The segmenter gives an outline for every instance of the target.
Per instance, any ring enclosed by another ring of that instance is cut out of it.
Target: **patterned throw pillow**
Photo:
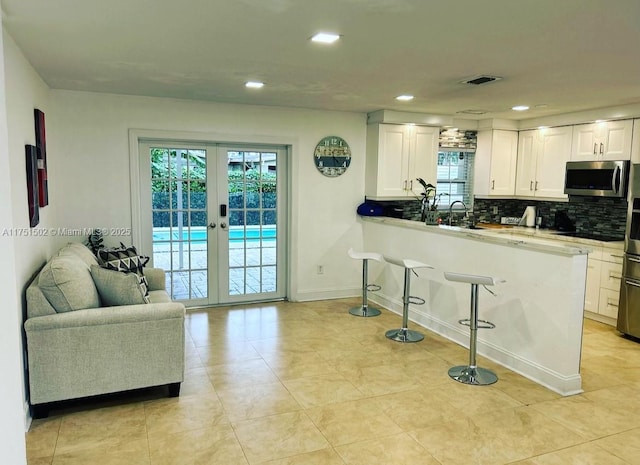
[[[143,268],[149,260],[149,257],[139,255],[134,246],[126,246],[121,243],[121,246],[116,248],[104,248],[98,250],[98,256],[102,267],[112,270],[124,272],[132,272],[138,275],[141,288],[145,296],[148,296],[148,283],[144,275]]]

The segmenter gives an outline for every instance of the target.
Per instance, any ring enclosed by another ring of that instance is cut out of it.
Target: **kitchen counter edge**
[[[470,229],[453,226],[437,225],[426,225],[422,222],[386,217],[375,217],[359,216],[363,221],[390,225],[438,234],[450,235],[507,246],[529,249],[542,252],[566,255],[582,255],[591,253],[594,249],[604,247],[619,250],[624,250],[624,241],[607,242],[557,235],[550,231],[521,227],[497,230],[487,229]]]

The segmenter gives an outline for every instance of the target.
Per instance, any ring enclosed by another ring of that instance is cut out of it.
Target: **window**
[[[441,150],[438,154],[437,177],[437,194],[442,196],[439,205],[439,209],[446,209],[454,201],[463,201],[469,210],[472,208],[473,178],[473,152],[456,150],[455,151],[445,150]],[[453,209],[462,208],[462,205],[456,205]]]

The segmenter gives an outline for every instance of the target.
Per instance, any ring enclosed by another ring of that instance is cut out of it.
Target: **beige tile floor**
[[[180,398],[166,398],[162,388],[61,405],[47,419],[34,421],[26,436],[29,465],[256,465],[319,465],[460,464],[593,465],[640,464],[640,344],[621,338],[612,327],[585,320],[582,366],[584,394],[564,398],[481,357],[479,363],[495,370],[501,379],[491,387],[462,386],[447,377],[447,368],[467,361],[467,350],[427,331],[425,340],[416,344],[402,344],[386,340],[384,332],[399,325],[401,317],[386,311],[378,318],[351,317],[346,311],[358,300],[352,299],[306,303],[284,302],[192,311],[187,314],[186,374]]]

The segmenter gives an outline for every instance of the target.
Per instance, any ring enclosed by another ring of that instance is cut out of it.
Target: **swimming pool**
[[[230,241],[258,240],[262,238],[264,240],[273,240],[276,238],[277,228],[275,225],[262,226],[261,230],[259,226],[235,227],[229,227],[229,237]],[[178,228],[154,228],[152,237],[154,242],[161,242],[176,241],[180,240]],[[207,231],[205,227],[194,227],[190,229],[185,227],[182,231],[182,241],[204,241],[207,237]]]

